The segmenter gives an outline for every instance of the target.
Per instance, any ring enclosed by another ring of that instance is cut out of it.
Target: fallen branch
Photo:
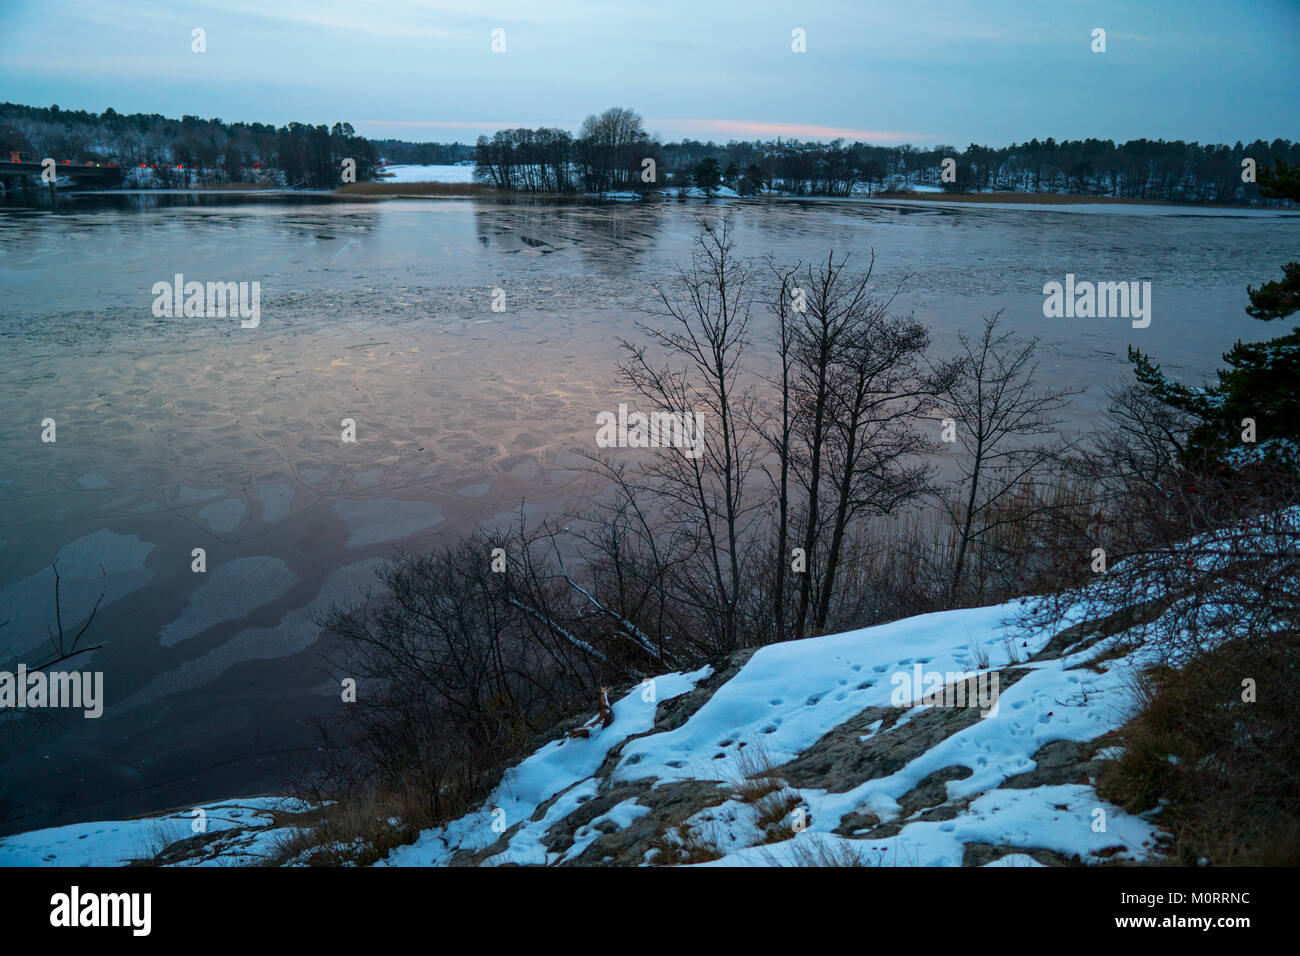
[[[614,716],[608,698],[608,687],[601,687],[599,695],[599,710],[597,715],[585,725],[569,732],[566,736],[570,738],[589,738],[592,730],[596,729],[597,725],[602,729],[610,726],[614,721]]]

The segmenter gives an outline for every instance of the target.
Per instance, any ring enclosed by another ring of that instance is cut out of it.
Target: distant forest
[[[380,158],[375,145],[346,123],[313,126],[294,122],[281,127],[258,123],[233,123],[187,115],[178,120],[155,114],[119,114],[110,107],[100,114],[4,103],[0,105],[0,159],[8,159],[11,151],[35,158],[51,157],[76,163],[113,162],[125,167],[170,167],[154,171],[152,179],[157,185],[183,185],[191,182],[191,171],[200,170],[204,182],[273,182],[290,187],[325,188],[339,185],[342,160],[355,159],[357,181],[372,179]]]
[[[382,160],[399,164],[444,164],[475,161],[475,181],[501,190],[544,192],[650,192],[667,187],[731,188],[741,195],[850,196],[928,185],[956,192],[1044,192],[1201,204],[1271,205],[1288,201],[1262,197],[1255,183],[1244,176],[1246,159],[1263,169],[1279,162],[1300,163],[1300,144],[1281,139],[1228,146],[1160,140],[1037,140],[1006,146],[876,146],[837,140],[827,143],[782,139],[760,142],[661,142],[647,133],[642,119],[634,110],[617,108],[587,117],[578,133],[552,128],[502,130],[474,145],[372,140],[357,135],[351,125],[232,123],[186,115],[177,120],[156,114],[120,114],[109,107],[102,114],[0,103],[0,160],[15,152],[31,157],[149,167],[154,185],[183,185],[190,182],[271,182],[289,187],[328,188],[339,184],[342,160],[355,159],[357,182],[376,178]],[[941,173],[945,159],[954,160],[952,182],[944,182]]]
[[[457,143],[448,144],[430,143],[416,143],[391,139],[371,140],[378,150],[380,157],[393,164],[430,165],[449,165],[474,160],[475,149],[472,145]]]
[[[727,170],[723,182],[734,185],[751,165],[757,166],[764,187],[798,195],[846,196],[866,190],[868,194],[904,184],[932,185],[954,192],[1041,192],[1202,204],[1277,204],[1282,201],[1262,197],[1255,183],[1243,181],[1243,159],[1253,159],[1257,167],[1300,160],[1300,144],[1282,139],[1229,146],[1142,139],[1119,143],[1096,139],[1056,141],[1051,137],[998,148],[972,144],[962,150],[955,147],[875,146],[837,141],[828,144],[795,142],[735,143],[722,147],[688,141],[664,147],[670,175],[683,179],[711,157]],[[951,157],[955,162],[953,183],[941,182],[942,162]]]
[[[617,108],[587,118],[577,136],[560,129],[511,129],[480,137],[475,150],[477,181],[506,189],[530,191],[652,191],[667,186],[728,187],[743,195],[769,191],[798,196],[850,196],[915,185],[930,185],[956,192],[1047,192],[1201,204],[1274,204],[1287,202],[1262,197],[1252,177],[1243,177],[1250,158],[1257,168],[1300,161],[1300,144],[1281,139],[1229,146],[1142,139],[1119,144],[1106,140],[1059,141],[1050,138],[999,148],[980,146],[875,146],[838,140],[826,143],[783,140],[719,144],[689,140],[661,144],[646,133],[641,117],[631,110]],[[953,182],[943,182],[941,172],[944,159],[953,159]],[[647,181],[645,169],[653,168],[653,180]]]

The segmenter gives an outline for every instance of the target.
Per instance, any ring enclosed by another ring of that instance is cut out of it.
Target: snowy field
[[[388,175],[382,181],[398,183],[418,183],[431,182],[464,184],[472,182],[473,165],[391,165],[384,168],[382,172]]]

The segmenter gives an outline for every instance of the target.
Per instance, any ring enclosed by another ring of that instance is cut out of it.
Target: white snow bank
[[[654,688],[639,688],[613,704],[614,721],[609,727],[592,730],[590,737],[554,740],[506,772],[501,783],[481,808],[447,825],[425,831],[414,844],[394,850],[380,865],[407,866],[445,863],[457,849],[476,850],[494,843],[504,831],[522,820],[530,821],[512,836],[508,850],[491,858],[491,862],[551,862],[539,839],[552,823],[595,794],[597,783],[593,776],[613,747],[652,728],[657,703],[686,693],[712,671],[709,667],[687,674],[676,673],[654,678]],[[538,808],[557,794],[562,795],[540,821],[531,821]]]
[[[1127,858],[1143,858],[1155,841],[1150,825],[1109,806],[1110,832],[1093,832],[1091,810],[1103,806],[1089,787],[997,791],[1009,777],[1035,770],[1034,753],[1051,741],[1089,741],[1121,725],[1132,710],[1127,678],[1142,652],[1115,659],[1102,673],[1079,667],[1085,655],[1027,664],[1016,663],[1041,649],[1057,630],[1020,634],[1009,621],[1019,606],[1014,602],[1003,606],[934,613],[848,633],[763,647],[680,728],[629,742],[613,775],[618,780],[653,779],[656,786],[675,779],[719,779],[719,753],[735,758],[741,745],[758,744],[774,766],[787,762],[869,706],[898,706],[892,697],[901,677],[920,664],[927,672],[972,673],[973,648],[984,648],[995,670],[1013,663],[1028,672],[1008,687],[999,682],[998,704],[985,717],[949,736],[896,771],[837,794],[810,788],[793,792],[809,810],[808,834],[828,838],[849,812],[870,812],[887,821],[901,814],[900,799],[932,773],[955,765],[969,769],[968,777],[947,782],[947,799],[977,798],[955,822],[907,824],[897,838],[885,842],[892,863],[919,865],[961,865],[961,843],[979,839],[994,844],[1044,848],[1085,856],[1118,844]],[[723,863],[772,862],[769,856],[724,845]],[[908,698],[908,719],[928,709]],[[1093,646],[1090,656],[1123,636]]]
[[[614,778],[627,781],[654,776],[662,782],[695,777],[709,779],[713,754],[742,742],[760,742],[774,764],[788,762],[816,742],[821,736],[868,707],[890,704],[894,688],[892,674],[911,671],[915,662],[932,671],[974,671],[972,645],[988,648],[992,662],[1003,656],[1004,620],[1017,608],[1011,605],[933,613],[851,632],[771,645],[758,650],[740,671],[678,729],[634,741],[625,749]],[[1040,632],[1021,653],[1022,658],[1040,649],[1052,635]]]
[[[841,844],[868,865],[944,867],[962,866],[966,843],[1046,849],[1093,864],[1109,859],[1134,860],[1146,857],[1160,832],[1147,821],[1125,813],[1098,798],[1091,787],[1080,784],[1021,789],[997,789],[979,796],[963,813],[950,820],[909,822],[897,836],[866,841],[854,840],[808,829],[781,843],[748,847],[701,866],[734,865],[797,865],[800,849],[816,843],[833,846]],[[1018,865],[1015,861],[999,865]]]
[[[308,807],[299,800],[276,797],[260,797],[226,801],[161,816],[119,821],[89,822],[39,830],[0,839],[0,867],[29,866],[79,867],[86,866],[125,866],[133,860],[150,858],[167,845],[203,832],[214,832],[233,828],[266,827],[272,823],[271,811],[300,812]],[[196,831],[197,809],[202,809],[204,831]]]

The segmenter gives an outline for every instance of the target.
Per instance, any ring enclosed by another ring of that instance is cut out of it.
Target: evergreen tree
[[[721,186],[722,176],[718,161],[711,157],[703,160],[696,168],[694,178],[697,186],[709,193]]]
[[[1164,403],[1193,415],[1199,421],[1189,438],[1188,460],[1239,461],[1260,457],[1273,458],[1300,472],[1300,328],[1282,336],[1258,343],[1237,342],[1223,357],[1229,368],[1219,370],[1217,384],[1195,388],[1170,381],[1148,355],[1130,346],[1129,357],[1139,381]],[[1251,304],[1245,308],[1248,314],[1262,322],[1288,318],[1300,310],[1300,261],[1283,265],[1283,278],[1247,290]],[[1260,169],[1259,184],[1262,195],[1300,202],[1300,165],[1280,161],[1271,169]],[[1255,444],[1243,443],[1249,419],[1254,421]]]

